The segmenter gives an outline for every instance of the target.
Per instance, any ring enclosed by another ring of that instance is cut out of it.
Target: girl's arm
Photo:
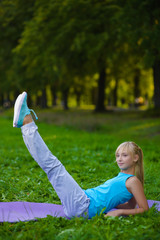
[[[118,209],[114,211],[108,213],[104,216],[114,216],[129,215],[133,215],[141,213],[148,210],[149,209],[147,200],[144,193],[143,187],[140,181],[137,177],[130,177],[126,182],[126,186],[127,188],[133,195],[137,204],[138,204],[139,208],[125,209]]]

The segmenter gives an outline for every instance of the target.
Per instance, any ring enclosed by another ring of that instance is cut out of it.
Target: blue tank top
[[[117,176],[109,180],[108,180],[103,184],[94,188],[85,190],[85,194],[90,198],[90,203],[88,211],[89,215],[89,218],[91,218],[97,214],[99,215],[102,211],[105,213],[119,205],[129,201],[133,196],[127,189],[125,184],[127,179],[135,175],[132,175],[120,172]]]

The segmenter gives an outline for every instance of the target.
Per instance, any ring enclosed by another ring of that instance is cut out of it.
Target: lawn
[[[41,135],[50,149],[62,162],[70,173],[80,185],[84,189],[96,186],[117,175],[119,170],[115,162],[114,152],[119,144],[124,141],[129,140],[135,141],[143,149],[144,155],[145,183],[144,187],[147,199],[152,199],[160,201],[160,179],[159,175],[160,165],[160,118],[155,118],[148,117],[141,112],[119,112],[100,114],[96,114],[90,111],[71,111],[46,110],[37,112],[39,119],[37,123]],[[108,240],[117,239],[148,239],[160,239],[160,215],[154,207],[146,213],[140,215],[134,216],[114,218],[112,217],[104,218],[103,215],[97,216],[90,220],[86,220],[82,218],[75,218],[71,220],[60,218],[54,218],[50,216],[44,219],[40,219],[36,221],[13,223],[0,223],[0,239],[39,239],[73,239],[77,240],[82,239],[110,239]],[[13,111],[11,110],[0,113],[0,164],[1,168],[0,185],[0,202],[15,201],[46,202],[60,204],[58,197],[49,182],[46,176],[34,161],[27,150],[23,142],[20,129],[16,129],[12,127],[12,117]]]

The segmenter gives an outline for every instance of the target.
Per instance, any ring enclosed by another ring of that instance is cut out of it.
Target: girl
[[[116,161],[120,169],[120,173],[114,178],[107,181],[103,184],[97,187],[91,189],[83,190],[81,188],[66,170],[62,164],[49,150],[37,130],[38,128],[32,119],[30,112],[35,111],[29,109],[27,105],[27,93],[25,92],[19,95],[15,103],[14,112],[13,127],[20,127],[21,129],[24,141],[31,155],[47,175],[49,180],[60,199],[66,216],[70,217],[80,216],[92,218],[97,214],[104,212],[106,216],[134,215],[148,210],[148,205],[143,188],[143,154],[141,149],[133,142],[126,142],[121,144],[116,151]],[[115,211],[109,212],[112,208],[118,208]],[[137,203],[140,208],[135,208]],[[36,114],[34,113],[37,118]]]

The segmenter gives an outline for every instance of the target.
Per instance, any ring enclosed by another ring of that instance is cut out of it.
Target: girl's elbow
[[[145,206],[144,208],[143,206],[143,210],[144,212],[149,210],[149,206]]]
[[[149,209],[148,201],[146,205],[145,211],[148,211]]]
[[[138,209],[139,213],[141,213],[145,212],[149,210],[149,206],[142,206],[138,208],[139,210]]]
[[[148,205],[145,209],[145,211],[148,211],[149,210],[149,206]]]

